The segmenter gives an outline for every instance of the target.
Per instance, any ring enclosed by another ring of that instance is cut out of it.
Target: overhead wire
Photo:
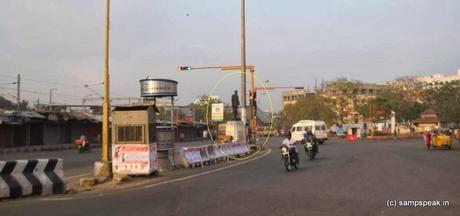
[[[49,92],[45,92],[33,90],[23,89],[21,87],[21,92],[25,92],[34,94],[45,95],[49,95]],[[60,93],[56,92],[57,93],[53,93],[53,95],[59,95],[68,97],[81,98],[82,96],[75,95],[69,94]],[[2,87],[5,89],[15,90],[15,88],[8,88]]]
[[[0,86],[0,90],[1,89],[8,95],[14,99],[17,99],[17,97],[9,92],[2,86]]]
[[[71,86],[83,88],[83,86],[80,86],[75,84],[59,82],[54,81],[42,80],[29,78],[25,77],[21,77],[21,81],[30,81],[40,83],[52,84],[56,85],[60,85]],[[16,78],[16,76],[1,74],[0,75],[0,76],[5,77]]]
[[[102,95],[104,94],[100,92],[103,90],[98,90],[91,88],[88,87],[90,86],[101,85],[104,83],[91,84],[87,84],[81,85],[68,83],[45,80],[35,79],[25,77],[21,77],[21,82],[28,81],[39,83],[51,84],[56,85],[66,86],[69,87],[69,86],[76,87],[89,90],[93,95],[103,96]],[[21,91],[28,92],[28,93],[48,95],[48,93],[44,92],[36,91],[32,90],[28,90],[21,88]],[[81,99],[85,97],[84,95],[80,96],[65,94],[59,93],[57,92],[53,94],[63,96],[67,96]],[[0,72],[0,77],[3,77],[16,78],[16,76],[7,74],[1,74]],[[121,94],[117,92],[111,91],[111,94],[114,95],[123,97],[127,96],[125,94]],[[12,83],[16,84],[16,82],[12,80]]]

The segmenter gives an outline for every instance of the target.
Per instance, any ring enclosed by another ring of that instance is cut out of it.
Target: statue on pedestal
[[[238,107],[240,104],[238,95],[238,91],[236,90],[235,90],[233,95],[232,96],[231,100],[232,106],[233,116],[233,120],[237,120],[238,111]]]

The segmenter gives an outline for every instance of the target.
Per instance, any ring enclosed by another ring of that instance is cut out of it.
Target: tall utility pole
[[[109,118],[110,112],[109,83],[109,36],[110,14],[110,0],[106,0],[106,8],[105,31],[105,39],[104,72],[104,91],[102,126],[102,145],[101,160],[103,168],[100,175],[106,177],[111,177],[111,171],[109,161]]]
[[[19,116],[20,112],[20,74],[18,74],[17,77],[17,113]]]
[[[241,0],[241,73],[241,89],[242,101],[241,118],[241,122],[242,120],[245,126],[247,121],[246,116],[246,93],[247,95],[246,88],[246,53],[245,22],[245,0]]]
[[[245,26],[245,0],[241,0],[241,73],[241,88],[242,102],[241,117],[241,121],[242,121],[244,126],[245,126],[244,138],[244,142],[246,142],[247,138],[246,136],[247,132],[246,125],[247,120],[246,113],[246,94],[247,96],[246,87],[246,47]]]
[[[53,88],[49,89],[49,100],[50,108],[53,102],[52,92],[55,90],[58,90],[56,88]]]
[[[108,156],[109,152],[108,146],[109,136],[108,138],[109,132],[109,110],[110,106],[109,95],[109,36],[110,14],[110,0],[106,0],[106,18],[105,27],[106,25],[105,34],[105,45],[104,68],[104,94],[103,107],[103,111],[102,146],[102,162],[108,162],[109,160]]]

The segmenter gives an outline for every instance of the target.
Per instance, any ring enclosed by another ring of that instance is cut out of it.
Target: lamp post
[[[19,116],[21,111],[20,108],[20,91],[21,77],[19,73],[17,76],[17,83],[16,81],[17,87],[17,113]]]
[[[102,142],[101,161],[95,164],[97,168],[96,176],[107,177],[111,177],[111,166],[109,158],[109,128],[110,130],[109,123],[110,108],[109,83],[109,35],[110,13],[110,0],[106,0],[106,7],[105,30],[105,39],[104,62],[104,91],[102,117]]]
[[[247,95],[246,88],[246,48],[245,27],[245,0],[241,0],[241,26],[240,24],[241,30],[241,73],[241,86],[242,100],[241,121],[242,121],[245,126],[247,121],[246,116],[246,93]],[[245,141],[246,139],[246,130],[245,132]]]
[[[57,90],[57,88],[52,88],[50,89],[49,90],[49,110],[51,110],[51,106],[53,102],[53,98],[52,95],[53,91]]]

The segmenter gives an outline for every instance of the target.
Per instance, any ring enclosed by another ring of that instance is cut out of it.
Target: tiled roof
[[[97,117],[94,115],[86,112],[82,112],[72,111],[69,113],[69,117],[72,119],[80,120],[95,121],[99,121]]]
[[[421,116],[426,115],[437,115],[436,111],[432,109],[428,109],[426,110],[420,114]]]
[[[415,120],[414,119],[414,123],[437,123],[439,122],[439,118],[437,117],[421,117],[419,118]]]

